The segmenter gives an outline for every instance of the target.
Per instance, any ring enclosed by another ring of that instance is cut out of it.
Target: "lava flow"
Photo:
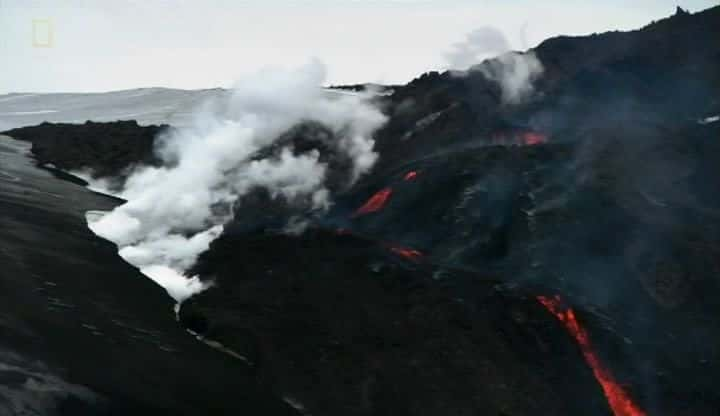
[[[357,216],[366,214],[376,212],[384,208],[385,205],[389,199],[393,191],[392,187],[386,187],[375,193],[360,207],[356,210],[353,216]],[[404,175],[403,180],[408,181],[415,179],[418,175],[417,171],[409,171]]]
[[[406,258],[406,259],[415,261],[419,260],[422,256],[421,252],[417,250],[400,247],[390,247],[390,250],[394,253]]]
[[[408,181],[415,179],[417,176],[417,172],[415,171],[410,171],[404,176],[403,180]]]
[[[579,345],[586,361],[591,368],[595,377],[600,384],[608,401],[610,408],[615,416],[644,416],[647,414],[637,406],[632,400],[628,394],[618,383],[607,368],[603,367],[597,354],[593,351],[587,331],[579,324],[574,312],[571,308],[564,306],[562,301],[559,296],[552,297],[538,296],[537,300],[561,322],[571,334]]]
[[[373,195],[359,208],[358,208],[354,214],[354,216],[362,215],[379,211],[384,207],[392,193],[392,188],[386,187],[379,191]]]
[[[523,144],[527,146],[531,146],[541,144],[547,142],[547,137],[540,133],[530,131],[522,133],[522,138]]]
[[[548,142],[548,137],[544,134],[536,131],[528,130],[512,131],[505,131],[497,132],[492,135],[492,143],[496,145],[507,146],[533,146],[542,144]]]

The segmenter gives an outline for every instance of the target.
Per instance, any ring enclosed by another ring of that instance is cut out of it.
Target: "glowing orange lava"
[[[404,176],[404,180],[407,181],[409,181],[415,179],[417,176],[417,172],[415,171],[410,171]]]
[[[419,260],[422,256],[421,252],[417,250],[400,247],[390,247],[391,251],[407,259],[415,261]]]
[[[579,345],[586,361],[591,368],[595,377],[600,384],[608,401],[609,405],[615,416],[644,416],[647,414],[639,408],[632,400],[624,389],[616,381],[608,369],[604,368],[598,356],[593,350],[589,337],[585,329],[579,323],[574,312],[571,308],[564,306],[562,301],[559,296],[552,297],[538,296],[537,300],[561,322],[571,334]]]
[[[547,138],[543,134],[535,132],[526,132],[522,134],[522,138],[523,144],[529,146],[541,144],[547,142]]]
[[[491,135],[492,143],[496,145],[509,146],[513,146],[517,145],[522,146],[532,146],[547,143],[548,137],[542,133],[530,130],[522,130],[520,131],[516,130],[514,131],[496,132]]]
[[[354,214],[356,216],[376,212],[382,209],[385,205],[392,193],[392,188],[387,187],[379,191],[372,196],[359,208],[358,208]]]

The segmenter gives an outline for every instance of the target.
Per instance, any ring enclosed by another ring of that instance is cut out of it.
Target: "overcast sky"
[[[182,88],[204,88],[229,85],[244,74],[269,66],[294,66],[315,57],[327,64],[329,83],[356,83],[360,82],[405,83],[425,71],[446,69],[445,54],[468,33],[480,27],[492,26],[503,31],[513,49],[527,49],[556,34],[576,34],[633,29],[673,13],[676,4],[695,12],[718,4],[718,0],[543,0],[237,0],[0,0],[0,92],[101,91],[154,86]]]

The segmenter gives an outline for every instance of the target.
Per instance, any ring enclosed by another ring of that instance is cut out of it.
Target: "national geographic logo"
[[[53,47],[54,39],[53,25],[51,19],[32,19],[32,46],[36,48],[49,48]]]

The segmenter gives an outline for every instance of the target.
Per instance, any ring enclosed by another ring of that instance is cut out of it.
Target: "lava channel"
[[[529,131],[531,132],[524,132],[522,135],[522,141],[525,146],[531,146],[546,143],[547,141],[547,137],[540,133]]]
[[[528,130],[521,131],[511,131],[497,132],[492,135],[492,143],[496,145],[507,146],[533,146],[543,144],[548,142],[548,137],[544,134],[536,131]]]
[[[355,211],[354,216],[362,215],[379,211],[384,207],[392,193],[392,188],[386,187],[373,195],[359,208]]]
[[[572,308],[564,306],[562,301],[559,296],[552,297],[538,296],[537,300],[564,325],[579,345],[587,363],[591,368],[595,377],[601,386],[612,411],[615,416],[644,416],[647,414],[637,406],[632,400],[629,395],[614,378],[608,369],[603,366],[599,358],[593,349],[587,332],[579,323]]]
[[[393,246],[389,248],[393,253],[397,254],[409,260],[418,261],[422,257],[422,253],[417,250],[406,248]]]

